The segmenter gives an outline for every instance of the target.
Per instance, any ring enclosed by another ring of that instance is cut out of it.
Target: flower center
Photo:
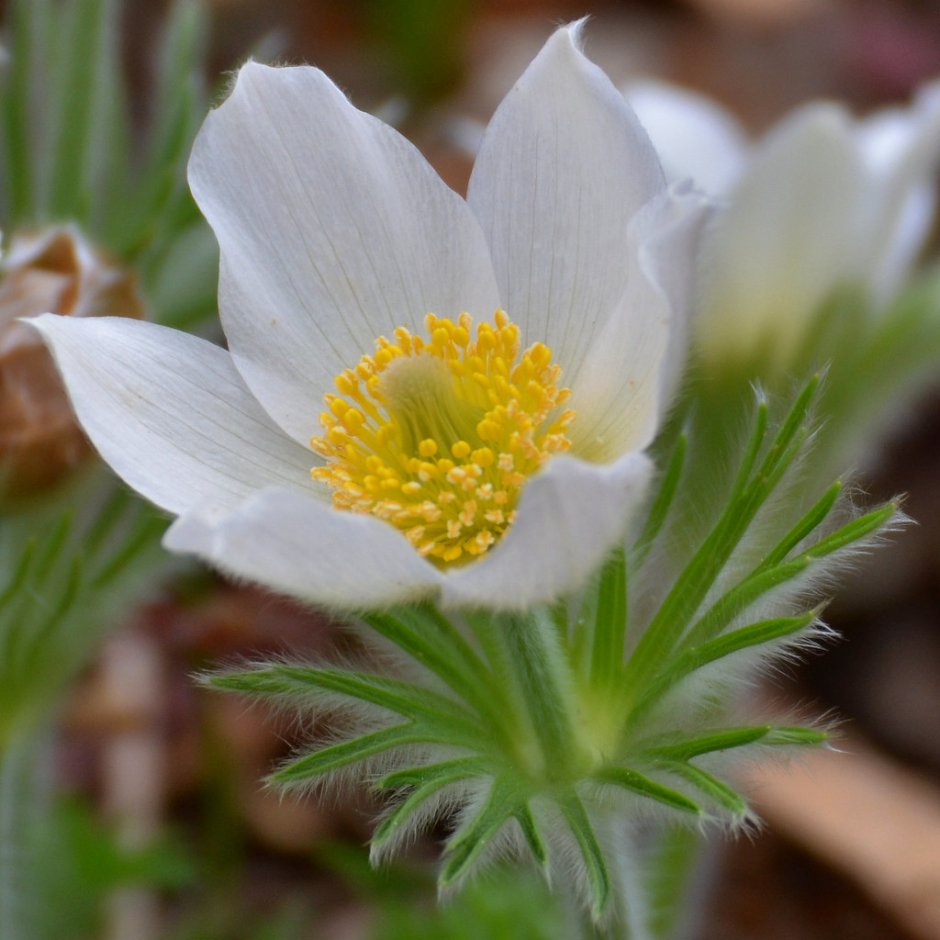
[[[575,417],[573,410],[559,410],[571,392],[556,385],[561,373],[548,347],[538,342],[519,354],[519,329],[501,309],[492,323],[480,323],[473,339],[471,316],[463,312],[456,322],[429,313],[425,321],[429,341],[402,327],[395,330],[394,341],[379,336],[374,355],[364,355],[354,369],[346,369],[334,379],[338,394],[325,394],[326,411],[319,416],[324,435],[312,437],[311,448],[329,462],[310,471],[314,479],[330,484],[335,508],[374,515],[398,527],[421,554],[443,567],[484,553],[512,526],[522,485],[553,455],[571,447],[565,431]]]

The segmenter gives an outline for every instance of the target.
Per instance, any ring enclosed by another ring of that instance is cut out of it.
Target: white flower
[[[358,111],[319,70],[244,65],[228,100],[209,116],[195,143],[189,171],[191,188],[221,245],[220,312],[230,351],[157,325],[116,320],[72,323],[44,316],[35,322],[51,344],[79,417],[102,455],[133,488],[178,517],[165,538],[168,549],[199,556],[226,571],[316,603],[363,608],[433,597],[447,604],[518,608],[573,590],[586,578],[620,536],[649,476],[650,462],[641,452],[652,440],[675,372],[693,245],[704,207],[698,196],[668,190],[651,143],[614,86],[579,52],[577,25],[557,30],[498,109],[479,154],[466,202],[446,187],[409,142],[372,116]]]
[[[702,250],[701,316],[697,320],[697,341],[706,361],[767,354],[778,368],[785,368],[804,340],[823,304],[842,288],[859,291],[875,310],[884,305],[904,282],[931,226],[936,198],[934,177],[940,152],[940,82],[924,87],[910,108],[885,110],[857,122],[838,104],[816,101],[797,109],[752,146],[733,117],[707,98],[658,83],[641,83],[626,94],[659,151],[668,174],[677,178],[691,176],[708,192],[728,202],[715,219]]]

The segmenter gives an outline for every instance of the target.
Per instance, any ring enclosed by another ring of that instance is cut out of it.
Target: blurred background
[[[353,801],[290,798],[264,790],[263,777],[304,733],[291,720],[195,687],[193,672],[262,652],[319,652],[348,643],[339,625],[266,594],[187,568],[173,573],[126,622],[82,678],[62,712],[54,755],[55,777],[67,799],[60,809],[67,838],[53,853],[48,878],[60,880],[68,938],[235,940],[563,937],[550,904],[532,881],[502,878],[473,891],[442,917],[431,916],[434,843],[416,844],[411,861],[373,874],[363,851],[375,810],[366,792]],[[557,24],[590,13],[585,50],[618,84],[654,75],[706,93],[726,105],[756,134],[807,98],[839,98],[859,112],[906,101],[919,84],[940,73],[940,5],[926,0],[634,0],[577,3],[528,0],[347,0],[341,4],[310,0],[210,0],[206,84],[217,92],[248,53],[268,61],[317,64],[360,106],[390,120],[415,141],[450,185],[463,192],[480,132],[499,101]],[[857,755],[875,755],[861,770],[876,787],[874,800],[853,805],[853,788],[821,771],[801,778],[796,817],[776,796],[772,769],[752,790],[769,823],[760,833],[709,848],[697,887],[702,908],[689,935],[697,940],[885,940],[940,937],[940,842],[933,843],[936,879],[907,884],[906,832],[937,833],[940,794],[940,362],[935,389],[926,389],[911,413],[900,416],[859,481],[871,503],[904,492],[906,512],[917,522],[846,576],[826,617],[843,637],[820,654],[771,678],[756,693],[802,715],[833,714],[846,734],[846,772]],[[122,66],[128,77],[133,120],[145,126],[154,42],[169,6],[157,0],[125,0],[121,6]],[[895,811],[902,818],[886,837],[875,824]],[[859,830],[869,830],[876,845],[853,843]],[[840,829],[838,808],[851,821]]]

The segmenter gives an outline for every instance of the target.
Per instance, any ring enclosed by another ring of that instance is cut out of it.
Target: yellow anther
[[[311,449],[327,463],[310,471],[313,479],[332,487],[335,508],[374,515],[399,528],[420,553],[441,567],[459,563],[488,551],[512,524],[522,487],[550,456],[570,447],[565,431],[574,419],[574,412],[559,409],[571,393],[557,385],[561,369],[551,361],[551,350],[541,342],[520,353],[520,332],[503,311],[497,311],[492,322],[474,326],[471,316],[464,312],[454,321],[428,313],[424,320],[428,341],[402,326],[376,341],[376,350],[336,376],[335,392],[325,395],[326,410],[319,416],[323,435],[311,438]]]
[[[356,392],[358,383],[353,379],[351,379],[348,371],[337,376],[335,380],[335,385],[340,394],[345,395],[352,395]]]
[[[364,416],[360,411],[350,406],[343,414],[342,418],[344,426],[347,430],[353,433],[362,426],[365,420]]]

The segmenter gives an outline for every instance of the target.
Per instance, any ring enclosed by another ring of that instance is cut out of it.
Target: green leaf
[[[823,744],[828,740],[828,734],[821,730],[802,727],[773,727],[762,743],[778,746],[815,746]]]
[[[271,775],[269,779],[276,784],[294,784],[309,780],[362,761],[381,753],[408,745],[427,742],[427,737],[413,723],[408,722],[325,747],[288,764]]]
[[[15,227],[26,221],[36,222],[40,207],[36,174],[39,167],[39,145],[42,138],[41,103],[51,90],[43,86],[41,68],[48,62],[49,56],[45,41],[51,20],[49,0],[14,0],[10,5],[7,25],[9,62],[5,64],[6,74],[2,85],[3,143],[3,188],[6,204],[6,224]]]
[[[851,521],[807,550],[805,555],[813,560],[825,557],[866,538],[886,525],[897,513],[897,506],[893,503],[889,503]]]
[[[488,670],[466,641],[445,618],[433,616],[424,609],[413,610],[401,609],[393,613],[374,613],[364,616],[363,620],[379,634],[391,642],[411,658],[437,676],[456,694],[482,715],[489,717],[491,728],[500,728],[501,722],[498,694],[494,699],[493,683],[488,680]]]
[[[91,180],[95,171],[96,148],[100,144],[99,121],[108,115],[109,71],[115,43],[111,35],[117,13],[113,0],[74,0],[61,11],[64,22],[61,35],[59,109],[55,126],[49,208],[52,215],[61,219],[83,217],[83,201],[89,197]]]
[[[573,677],[568,658],[550,611],[542,606],[524,613],[489,615],[495,637],[501,644],[504,657],[501,674],[511,693],[517,711],[513,716],[505,715],[503,720],[514,736],[509,743],[518,754],[520,736],[524,746],[537,759],[534,772],[549,778],[565,779],[581,759],[581,741],[575,721],[577,707]],[[525,742],[539,745],[536,754]]]
[[[611,883],[606,861],[594,830],[580,797],[573,790],[558,796],[558,802],[567,823],[577,843],[584,861],[591,895],[591,912],[596,921],[601,918],[610,900]]]
[[[373,674],[294,665],[275,665],[240,673],[225,673],[208,679],[209,683],[215,687],[257,694],[300,695],[316,690],[333,692],[375,705],[405,717],[427,719],[430,726],[441,724],[457,727],[475,737],[480,730],[475,716],[450,699],[423,687]]]
[[[55,521],[47,539],[39,542],[33,559],[32,577],[40,581],[45,580],[63,556],[65,547],[70,534],[73,530],[74,520],[71,512],[65,512]]]
[[[743,797],[728,785],[711,774],[691,763],[678,762],[663,765],[663,769],[667,770],[685,779],[707,796],[736,816],[742,817],[747,814],[747,805]]]
[[[646,866],[645,882],[649,906],[649,926],[653,937],[657,940],[670,940],[677,934],[677,927],[685,908],[690,879],[693,875],[696,859],[700,845],[700,838],[694,829],[678,826],[671,826],[662,833]]]
[[[488,796],[480,810],[457,830],[448,842],[445,849],[446,860],[439,879],[439,884],[444,888],[456,883],[467,873],[475,860],[504,825],[519,812],[521,800],[514,786],[503,778],[495,778]]]
[[[431,773],[429,768],[421,768],[425,771],[423,781],[415,787],[414,791],[387,816],[381,822],[374,833],[371,842],[374,853],[391,839],[407,824],[410,819],[428,800],[446,787],[478,775],[479,761],[450,761],[450,768],[439,764],[437,772]]]
[[[166,190],[166,179],[175,178],[177,188],[182,182],[183,172],[194,132],[201,120],[206,103],[199,66],[203,60],[208,28],[207,17],[201,4],[183,0],[176,0],[171,9],[160,49],[160,59],[155,91],[155,114],[151,139],[149,143],[150,159],[144,178],[157,182],[157,192]],[[145,194],[143,202],[151,205]]]
[[[90,587],[97,592],[106,591],[117,580],[124,577],[128,570],[139,560],[158,547],[162,535],[167,527],[166,520],[151,513],[148,507],[132,505],[129,512],[136,517],[130,523],[115,551],[104,559],[95,559],[102,564],[94,573],[90,580]]]
[[[624,685],[638,697],[642,697],[644,688],[659,669],[659,665],[670,657],[688,625],[761,508],[795,459],[808,433],[807,422],[818,384],[818,377],[814,377],[803,388],[753,473],[752,466],[757,462],[765,436],[766,405],[762,402],[758,408],[753,431],[729,502],[716,524],[677,579],[638,643],[626,667]]]
[[[16,566],[13,570],[7,583],[0,594],[0,612],[4,609],[13,599],[22,593],[23,587],[30,572],[33,568],[36,551],[36,539],[31,539],[25,546],[19,557],[15,562]]]
[[[694,814],[701,814],[701,807],[683,793],[655,781],[636,771],[621,767],[607,767],[597,772],[594,777],[601,782],[617,786],[675,809]]]
[[[757,405],[754,417],[754,424],[733,485],[730,500],[738,499],[750,480],[758,457],[764,445],[768,428],[769,410],[766,400],[762,396],[757,399]]]
[[[597,601],[595,609],[590,678],[591,686],[605,688],[615,684],[623,668],[624,647],[627,628],[627,573],[625,553],[618,547],[603,566],[597,589]]]
[[[825,731],[800,727],[762,725],[718,730],[679,742],[649,747],[648,753],[655,758],[676,762],[686,762],[703,754],[729,750],[757,743],[772,746],[812,746],[824,743],[828,737]]]
[[[842,490],[842,482],[836,481],[822,496],[766,557],[757,570],[761,571],[775,566],[784,561],[789,554],[794,549],[824,522],[834,508]]]
[[[70,562],[67,572],[64,577],[59,583],[60,590],[45,618],[30,638],[32,647],[41,657],[47,653],[46,641],[61,626],[70,610],[78,599],[82,583],[82,566],[80,557],[70,558]]]
[[[685,463],[688,439],[686,434],[680,434],[677,438],[664,473],[660,482],[643,529],[632,550],[632,561],[637,568],[643,563],[653,543],[665,524],[677,493]]]
[[[689,649],[682,654],[674,667],[677,673],[684,675],[727,656],[747,648],[772,642],[792,636],[807,628],[817,620],[819,612],[815,610],[805,614],[791,617],[773,618],[755,623],[724,634],[700,646]]]
[[[686,642],[690,644],[701,644],[720,632],[734,618],[766,593],[796,578],[805,572],[811,564],[868,537],[888,523],[896,513],[896,505],[888,504],[851,521],[804,551],[797,557],[768,566],[765,561],[718,600],[688,631]],[[779,546],[770,553],[773,558],[780,557]]]
[[[679,742],[650,748],[649,752],[652,756],[672,761],[686,761],[704,754],[733,749],[755,743],[767,737],[773,729],[771,725],[762,725],[718,730]]]
[[[638,701],[631,715],[634,722],[643,714],[671,688],[691,673],[736,652],[752,647],[781,640],[795,635],[809,627],[817,620],[819,612],[815,610],[799,616],[776,618],[758,622],[722,635],[701,645],[687,649],[668,665]]]
[[[382,777],[375,786],[381,789],[393,789],[409,787],[419,787],[429,780],[438,776],[458,772],[468,777],[487,773],[487,765],[479,756],[455,758],[451,760],[396,770]]]
[[[548,852],[530,808],[526,803],[514,814],[535,861],[544,869],[547,869],[548,861]]]

